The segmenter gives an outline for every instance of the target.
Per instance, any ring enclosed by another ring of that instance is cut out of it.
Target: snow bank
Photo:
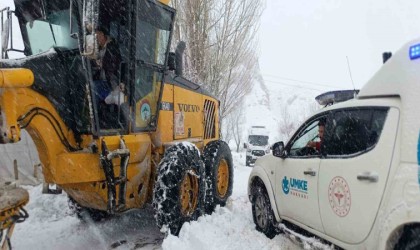
[[[86,223],[82,222],[73,214],[69,208],[66,194],[56,195],[52,195],[42,194],[42,185],[34,187],[26,186],[30,194],[30,201],[26,208],[29,214],[29,218],[24,222],[16,225],[15,231],[12,237],[12,243],[13,249],[64,249],[68,250],[85,249],[109,249],[113,248],[122,249],[154,249],[161,244],[164,235],[160,233],[155,223],[152,209],[148,207],[141,210],[133,210],[111,219],[95,223]]]
[[[247,181],[252,168],[244,167],[245,153],[233,153],[235,169],[233,194],[225,208],[217,207],[213,214],[200,217],[198,221],[184,224],[178,237],[170,235],[164,239],[165,235],[157,228],[152,209],[150,205],[144,209],[132,210],[114,218],[96,223],[82,223],[68,208],[67,194],[53,195],[42,194],[42,185],[34,187],[26,186],[30,194],[30,201],[26,208],[30,217],[23,223],[17,225],[12,240],[14,249],[97,249],[180,249],[282,249],[302,249],[282,233],[271,240],[261,233],[255,230],[255,226],[252,218],[251,205],[247,196]],[[308,249],[312,239],[307,239],[308,244],[303,246]]]
[[[170,235],[165,239],[162,245],[162,249],[189,249],[193,250],[198,249],[279,249],[299,249],[301,248],[293,244],[286,238],[282,235],[276,236],[272,241],[264,235],[255,230],[255,225],[252,220],[251,206],[246,197],[238,197],[235,199],[231,199],[230,204],[223,208],[217,207],[215,212],[211,215],[200,217],[198,221],[185,224],[184,225],[178,237]]]
[[[255,230],[255,225],[252,218],[251,204],[248,199],[247,194],[247,186],[248,178],[252,168],[244,167],[245,159],[244,153],[236,153],[232,152],[233,156],[235,169],[233,193],[226,207],[217,207],[213,214],[200,217],[197,221],[184,224],[178,237],[170,235],[163,241],[162,248],[166,250],[177,249],[191,250],[200,249],[276,249],[302,249],[293,243],[283,235],[277,235],[274,239],[270,240],[263,234]]]

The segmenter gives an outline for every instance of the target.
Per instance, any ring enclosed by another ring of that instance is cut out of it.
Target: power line
[[[332,85],[320,83],[313,82],[300,80],[296,79],[289,78],[275,75],[269,74],[263,74],[261,75],[266,76],[273,77],[290,81],[298,82],[308,84],[316,85],[326,87],[337,88],[337,87]]]
[[[264,81],[272,83],[274,83],[287,86],[298,88],[303,88],[308,90],[321,91],[325,91],[325,89],[320,89],[312,88],[304,86],[298,85],[300,86],[292,85],[294,84],[289,84],[284,82],[274,81],[264,79]]]

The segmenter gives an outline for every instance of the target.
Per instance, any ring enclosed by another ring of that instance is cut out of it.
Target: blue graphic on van
[[[417,152],[418,166],[419,164],[418,171],[418,181],[420,185],[420,132],[419,134],[418,145]]]
[[[282,182],[282,187],[283,191],[286,195],[288,194],[290,189],[289,188],[289,181],[288,181],[286,176],[285,176]]]
[[[290,190],[295,191],[302,193],[307,194],[308,190],[307,181],[305,180],[297,179],[293,178],[289,178],[289,179],[285,176],[283,179],[282,183],[282,187],[283,191],[286,195],[290,193],[289,192]]]
[[[418,146],[417,151],[418,165],[420,165],[420,134],[419,132]]]

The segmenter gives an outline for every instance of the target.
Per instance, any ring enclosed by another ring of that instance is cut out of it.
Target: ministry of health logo
[[[341,177],[337,176],[331,180],[328,191],[329,201],[331,207],[335,214],[341,217],[345,217],[349,213],[351,206],[351,198],[350,189],[345,179]]]

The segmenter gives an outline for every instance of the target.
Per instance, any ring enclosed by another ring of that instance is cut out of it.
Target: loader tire
[[[85,222],[97,222],[108,218],[111,216],[105,211],[99,210],[91,208],[84,207],[77,203],[74,199],[69,196],[68,198],[68,202],[70,210],[82,221]]]
[[[203,157],[206,173],[206,185],[205,208],[205,212],[209,214],[212,213],[217,205],[225,206],[227,199],[232,195],[233,181],[233,165],[231,152],[227,143],[221,140],[217,140],[208,143],[203,150]]]
[[[192,144],[186,144],[180,143],[167,150],[158,167],[158,172],[153,194],[153,204],[157,224],[160,228],[165,226],[170,229],[170,233],[177,236],[184,222],[188,222],[196,219],[203,214],[203,204],[205,183],[204,182],[204,165],[200,157],[198,149]]]

